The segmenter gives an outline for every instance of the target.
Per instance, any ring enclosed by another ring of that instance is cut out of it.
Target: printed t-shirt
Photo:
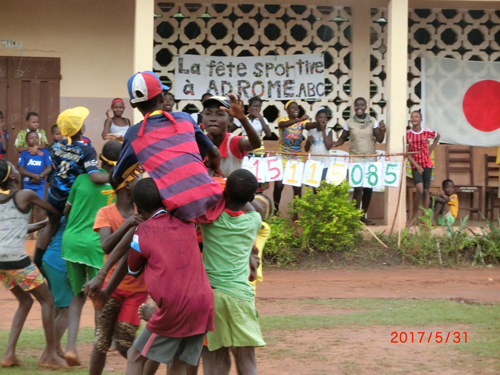
[[[27,134],[32,130],[27,129],[24,129],[20,130],[16,138],[15,142],[15,146],[16,148],[21,147],[29,147],[27,143],[26,142],[26,138]],[[49,144],[47,139],[45,130],[41,129],[37,129],[36,132],[38,133],[39,139],[40,144],[44,143],[47,145]]]
[[[182,220],[191,221],[206,214],[215,218],[219,215],[223,208],[221,203],[222,191],[219,184],[210,177],[200,155],[213,147],[213,143],[209,139],[193,121],[187,113],[178,112],[165,115],[165,112],[158,114],[147,117],[143,135],[139,136],[142,122],[130,127],[125,136],[118,162],[114,171],[114,177],[122,177],[130,173],[139,162],[154,180],[157,186],[164,205],[168,208],[173,215]]]
[[[250,272],[249,264],[251,251],[256,240],[258,231],[261,229],[262,221],[260,214],[254,211],[246,213],[242,211],[236,212],[225,209],[218,219],[209,224],[202,224],[201,228],[203,239],[203,261],[211,286],[235,298],[248,301],[254,301],[255,294],[248,281]]]
[[[128,260],[129,272],[136,275],[144,267],[144,276],[147,290],[158,307],[146,326],[150,332],[169,337],[186,337],[205,333],[213,330],[214,302],[213,292],[210,286],[200,255],[196,237],[194,225],[180,220],[163,210],[158,210],[151,218],[139,224],[133,238]]]
[[[94,148],[87,146],[83,141],[74,141],[69,146],[66,139],[54,144],[54,155],[53,162],[57,167],[57,171],[51,183],[49,194],[57,200],[66,200],[70,192],[71,188],[78,176],[84,173],[89,173],[99,172],[98,163]]]
[[[259,136],[260,137],[262,137],[263,127],[261,121],[257,118],[252,119],[251,121],[248,115],[246,116],[250,124],[255,130]],[[242,134],[246,136],[247,135],[245,130],[242,126],[241,122],[238,119],[234,118],[233,122],[237,127],[242,128]],[[263,119],[265,123],[265,124],[269,124],[267,119],[264,117]]]
[[[433,163],[429,151],[429,146],[428,139],[435,139],[437,135],[435,131],[422,127],[419,133],[414,132],[412,128],[406,131],[406,141],[409,146],[409,152],[421,151],[420,153],[412,155],[412,157],[416,163],[420,165],[423,168],[429,168],[433,166]],[[412,169],[417,168],[411,164]]]
[[[94,184],[91,180],[89,174],[82,174],[77,178],[72,187],[67,203],[72,206],[69,216],[67,227],[63,235],[62,249],[62,257],[66,260],[76,263],[81,263],[99,269],[102,267],[104,260],[104,253],[101,247],[99,234],[93,230],[94,223],[98,210],[107,205],[108,195],[102,194],[102,191],[111,189],[111,185],[107,184]],[[105,173],[105,169],[100,171]]]
[[[308,136],[313,136],[314,139],[311,145],[310,152],[312,154],[329,154],[329,150],[326,147],[325,142],[322,131],[316,128],[308,129]],[[311,156],[311,160],[319,161],[323,162],[323,168],[328,168],[330,163],[334,160],[334,158],[317,156]],[[336,135],[332,134],[332,138],[335,143],[336,140]],[[331,130],[327,128],[325,131],[327,135]]]
[[[301,151],[301,143],[303,139],[302,131],[304,128],[307,121],[303,121],[299,122],[298,118],[296,123],[288,127],[283,128],[279,127],[279,151],[287,153],[293,152],[297,152],[297,153]],[[279,119],[278,124],[282,122],[286,122],[290,120],[288,116]],[[285,154],[282,158],[288,158]]]
[[[112,233],[116,232],[125,222],[127,220],[122,216],[117,208],[116,203],[100,208],[95,218],[93,229],[98,233],[101,228],[109,227]],[[122,282],[119,285],[117,289],[125,291],[136,292],[143,292],[146,290],[143,274],[136,278],[130,275],[126,275]],[[117,266],[116,263],[108,273],[106,279],[106,283],[108,283],[111,276],[114,272]],[[109,255],[106,255],[106,260]]]
[[[450,212],[453,217],[456,218],[458,214],[459,206],[458,196],[455,194],[454,194],[449,197],[451,201],[447,202],[449,207]]]
[[[62,238],[65,230],[67,226],[67,219],[63,216],[61,219],[60,226],[56,234],[53,238],[43,256],[42,260],[50,266],[58,271],[63,272],[67,272],[66,262],[61,258],[62,248]]]
[[[239,141],[244,137],[235,135],[228,132],[227,131],[225,137],[219,147],[221,158],[219,169],[226,179],[234,170],[241,168],[243,158],[246,154],[246,152],[242,152],[239,147]]]
[[[18,165],[19,167],[23,167],[29,172],[34,174],[39,175],[44,171],[47,166],[52,166],[52,161],[49,152],[45,149],[39,149],[38,153],[32,156],[28,150],[21,152],[19,156]],[[37,188],[44,186],[46,181],[45,177],[41,179],[40,183],[32,183],[32,178],[28,176],[23,176],[24,187],[28,189]]]
[[[2,145],[0,145],[0,159],[5,157],[6,151],[7,150],[3,149]],[[5,130],[3,131],[7,144],[9,143],[9,135],[7,130]]]

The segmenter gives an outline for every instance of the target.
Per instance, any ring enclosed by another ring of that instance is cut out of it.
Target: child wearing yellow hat
[[[77,177],[81,174],[88,173],[91,180],[97,184],[103,184],[109,182],[109,177],[108,173],[100,172],[96,155],[94,148],[87,145],[82,141],[82,135],[81,130],[85,120],[89,114],[89,110],[84,107],[76,107],[65,110],[58,116],[57,123],[62,135],[67,137],[54,145],[54,163],[58,168],[50,184],[47,199],[48,202],[61,212],[64,210],[72,186]],[[49,222],[45,230],[39,235],[37,243],[37,248],[35,256],[35,263],[41,268],[41,259],[50,241],[59,220],[59,217],[49,215]]]

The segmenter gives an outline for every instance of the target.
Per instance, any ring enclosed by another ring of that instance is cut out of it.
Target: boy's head
[[[413,126],[420,125],[422,121],[422,116],[420,112],[421,111],[415,111],[411,112],[411,114],[410,121],[412,125]]]
[[[208,93],[203,94],[201,98],[201,101],[202,103],[206,100],[212,97],[213,96],[212,94],[207,92]]]
[[[447,179],[443,181],[442,185],[442,189],[447,196],[450,196],[454,194],[455,188],[454,183],[451,179]]]
[[[144,71],[136,74],[131,77],[128,82],[128,90],[131,104],[133,108],[138,108],[143,115],[155,110],[162,109],[163,100],[163,96],[162,94],[163,90],[169,90],[169,87],[162,84],[158,76],[154,72],[148,71]]]
[[[321,107],[317,112],[315,116],[315,120],[321,125],[326,125],[331,118],[331,110],[327,107]]]
[[[354,102],[354,110],[357,117],[364,115],[365,112],[367,108],[367,103],[365,99],[361,97],[358,97]]]
[[[138,213],[146,219],[150,217],[153,213],[159,209],[164,208],[158,189],[155,182],[152,178],[145,178],[138,181],[135,186],[133,192],[133,200],[137,207]]]
[[[110,140],[104,144],[101,156],[102,164],[103,168],[107,170],[111,170],[116,164],[118,160],[121,149],[122,144],[118,141],[114,140]]]
[[[169,92],[165,92],[164,90],[163,95],[163,109],[167,112],[171,112],[175,103],[175,99],[173,94]]]
[[[121,117],[125,109],[125,105],[123,100],[120,98],[116,98],[112,101],[111,106],[111,108],[113,111],[115,117]]]
[[[58,116],[57,121],[57,125],[62,135],[67,137],[68,145],[72,145],[72,137],[73,137],[81,133],[81,129],[85,120],[89,114],[89,110],[84,107],[74,107],[76,108],[71,108],[64,111]]]
[[[256,177],[252,173],[247,170],[243,169],[237,169],[229,175],[227,179],[226,184],[224,191],[224,195],[227,201],[242,206],[254,199],[255,193],[258,187],[258,183]]]
[[[228,109],[230,108],[230,102],[227,97],[219,96],[212,96],[203,102],[204,109],[202,113],[203,119],[203,123],[207,132],[212,135],[220,135],[225,133],[229,125],[230,119],[230,115],[226,112],[219,108],[224,107]]]
[[[300,109],[296,101],[294,100],[289,100],[285,105],[285,109],[287,113],[289,118],[292,119],[298,118],[300,110]]]
[[[29,112],[26,117],[26,120],[28,125],[28,129],[31,131],[36,131],[38,130],[40,126],[40,122],[39,115],[35,112]]]
[[[21,176],[13,164],[9,162],[5,159],[0,159],[0,190],[6,190],[10,181],[13,181],[17,186],[21,181]]]
[[[57,125],[58,124],[53,124],[51,128],[51,133],[54,141],[57,142],[61,141],[63,138],[63,137],[60,130]]]
[[[26,143],[27,143],[29,147],[38,146],[39,144],[39,137],[37,132],[35,131],[31,131],[26,134]]]

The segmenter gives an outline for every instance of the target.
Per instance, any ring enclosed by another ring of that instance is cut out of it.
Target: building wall
[[[22,43],[23,48],[8,48],[0,43],[0,56],[60,57],[61,61],[61,89],[60,106],[61,110],[78,105],[89,107],[90,114],[86,124],[87,131],[86,135],[90,137],[99,153],[102,146],[101,134],[106,110],[114,97],[127,97],[126,82],[132,73],[134,21],[134,0],[87,0],[83,1],[73,0],[62,1],[54,0],[2,0],[0,6],[0,39]],[[131,118],[132,112],[129,106],[124,115]]]

